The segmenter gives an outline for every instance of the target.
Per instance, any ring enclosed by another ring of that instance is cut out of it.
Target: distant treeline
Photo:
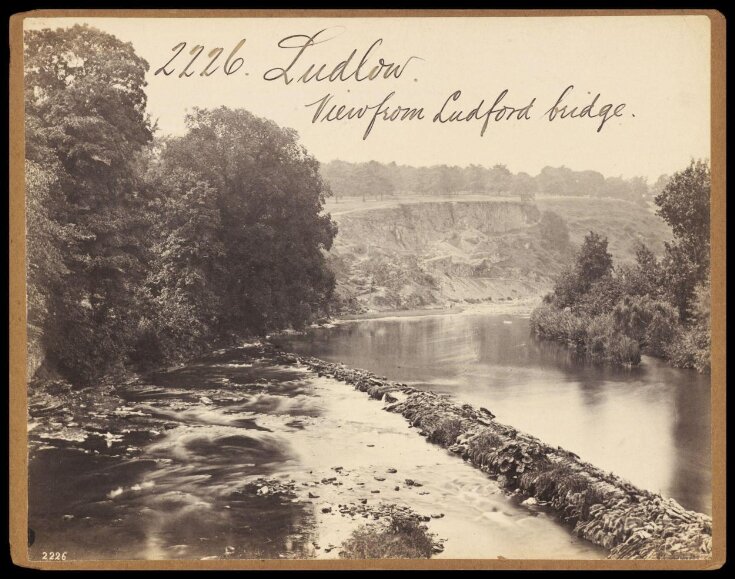
[[[284,327],[300,327],[326,311],[336,282],[321,252],[331,246],[337,227],[321,210],[328,190],[320,175],[318,162],[299,144],[296,133],[239,109],[196,110],[186,118],[188,130],[183,137],[157,140],[146,110],[145,75],[149,65],[136,55],[131,45],[93,28],[79,25],[66,29],[25,32],[27,281],[30,369],[37,377],[62,378],[76,384],[88,384],[112,373],[182,359],[245,335],[259,334]]]
[[[649,196],[659,194],[670,177],[662,175],[651,187],[643,176],[626,179],[619,177],[606,177],[596,171],[575,171],[566,167],[544,167],[537,176],[532,176],[525,172],[513,173],[503,164],[487,167],[473,164],[467,167],[440,165],[421,167],[398,165],[394,162],[385,164],[374,161],[363,163],[350,163],[342,161],[333,161],[322,166],[322,173],[337,200],[343,197],[382,198],[387,195],[405,193],[442,196],[463,193],[502,196],[515,196],[531,198],[537,195],[582,196],[615,198],[643,204]]]

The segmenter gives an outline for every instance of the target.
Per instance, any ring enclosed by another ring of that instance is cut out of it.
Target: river
[[[279,365],[255,345],[214,352],[189,364],[119,384],[111,393],[74,393],[50,397],[33,394],[30,399],[29,536],[31,559],[43,559],[45,552],[65,553],[67,559],[172,559],[337,558],[343,541],[360,525],[380,518],[388,505],[402,505],[425,517],[430,531],[444,543],[439,558],[603,558],[605,551],[576,537],[545,508],[521,505],[484,474],[446,450],[427,442],[399,415],[383,411],[383,404],[343,383],[311,373],[304,367]],[[625,371],[583,364],[561,347],[532,340],[524,317],[461,313],[451,315],[365,320],[278,338],[282,347],[363,368],[492,409],[497,419],[578,453],[582,458],[624,476],[639,485],[673,497],[689,508],[710,512],[709,393],[707,378],[646,359],[641,368]]]
[[[451,395],[461,401],[489,408],[500,421],[572,451],[588,462],[626,478],[632,483],[674,499],[687,508],[711,515],[710,376],[670,367],[662,361],[645,356],[639,368],[616,368],[585,361],[560,344],[535,339],[530,332],[528,318],[521,315],[493,315],[479,310],[458,314],[385,318],[343,323],[334,327],[311,330],[304,336],[293,336],[281,341],[285,349],[368,370],[393,380]]]

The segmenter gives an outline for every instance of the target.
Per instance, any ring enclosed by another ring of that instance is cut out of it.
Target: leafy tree
[[[538,187],[536,182],[528,173],[520,172],[513,177],[510,192],[510,194],[514,196],[519,196],[523,202],[531,201],[535,196]]]
[[[589,290],[590,286],[596,281],[605,276],[610,274],[612,270],[612,255],[607,251],[608,243],[607,238],[603,238],[597,233],[591,231],[585,237],[583,244],[577,257],[575,269],[577,273],[583,293]]]
[[[620,279],[611,275],[605,275],[592,283],[587,291],[581,294],[571,308],[576,312],[591,316],[598,316],[602,314],[610,312],[613,308],[624,295],[624,288]]]
[[[656,196],[655,201],[659,208],[657,212],[672,228],[674,235],[674,243],[666,244],[665,265],[667,286],[671,300],[679,310],[681,319],[686,322],[690,316],[695,287],[709,277],[710,255],[710,194],[711,182],[710,169],[707,161],[693,161],[687,168],[672,175],[660,194]]]
[[[44,202],[53,225],[47,230],[72,233],[73,243],[67,244],[63,234],[47,238],[63,258],[56,272],[58,287],[47,286],[41,293],[52,296],[48,305],[54,321],[43,330],[44,349],[50,361],[70,377],[84,382],[100,376],[126,359],[137,312],[132,291],[143,272],[140,251],[141,227],[135,159],[151,138],[151,125],[145,114],[146,97],[144,91],[147,63],[136,55],[131,45],[91,27],[78,25],[69,28],[55,30],[45,29],[26,32],[24,50],[27,168],[32,188],[37,166],[52,168],[53,180],[42,180],[49,189]],[[31,284],[46,283],[33,277],[31,265]]]
[[[654,184],[650,187],[650,193],[655,197],[661,194],[664,189],[670,180],[670,176],[665,174],[661,174],[658,178]]]
[[[588,196],[596,196],[604,185],[605,179],[603,175],[596,171],[587,170],[589,171],[582,171],[576,172],[576,179],[580,194]]]
[[[430,168],[430,180],[428,184],[428,192],[434,195],[443,196],[458,192],[462,187],[462,178],[458,167],[450,167],[446,165],[438,165]]]
[[[710,241],[710,198],[711,178],[709,164],[705,161],[693,161],[687,168],[674,174],[655,200],[659,208],[657,212],[672,228],[674,235],[685,251],[703,265],[708,264]]]
[[[220,210],[217,204],[217,192],[193,171],[163,163],[153,163],[147,178],[147,186],[151,199],[148,209],[151,219],[149,268],[141,293],[142,302],[146,304],[146,316],[140,326],[134,360],[140,364],[159,362],[163,359],[175,359],[198,352],[203,343],[216,336],[224,314],[217,284],[228,273],[223,264],[224,246],[220,239],[222,230]]]
[[[561,167],[557,168],[546,166],[541,171],[537,177],[539,188],[541,193],[551,195],[569,195],[574,194],[572,171],[566,167]]]
[[[675,335],[677,322],[677,314],[673,307],[666,302],[652,299],[648,296],[626,296],[615,305],[612,312],[616,330],[636,341],[641,348],[654,355],[662,356],[670,339]]]
[[[467,188],[470,193],[477,194],[484,193],[486,190],[486,170],[482,167],[472,163],[466,170],[466,178]]]
[[[567,249],[569,245],[569,233],[567,225],[563,218],[553,211],[543,211],[539,224],[541,239],[553,249],[560,251]]]
[[[25,167],[26,207],[27,241],[27,314],[29,353],[29,374],[34,373],[43,357],[43,346],[41,342],[45,333],[53,323],[55,297],[61,292],[69,272],[64,260],[63,247],[71,248],[75,241],[73,231],[62,225],[53,217],[53,194],[58,185],[56,175],[59,168],[51,164],[42,165],[34,161],[28,160]]]
[[[488,190],[497,195],[506,194],[510,189],[513,175],[504,164],[495,164],[489,171],[487,176],[488,186]]]
[[[664,294],[664,272],[663,267],[653,252],[641,242],[636,249],[636,262],[634,266],[622,265],[616,266],[616,272],[623,285],[625,294],[635,296],[649,296],[655,299],[661,299]]]
[[[261,332],[290,325],[299,327],[326,307],[334,288],[334,277],[326,266],[322,250],[329,250],[337,229],[329,216],[321,213],[328,189],[320,176],[318,162],[299,144],[297,135],[293,130],[279,128],[274,122],[259,118],[246,111],[222,107],[212,110],[195,109],[187,118],[188,131],[185,136],[171,141],[162,156],[165,168],[188,169],[217,193],[213,204],[219,212],[221,226],[217,240],[222,245],[221,256],[213,258],[223,274],[213,271],[215,290],[222,301],[223,327],[236,334],[246,330]]]

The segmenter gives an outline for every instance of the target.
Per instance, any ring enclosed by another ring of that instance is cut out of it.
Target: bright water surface
[[[639,367],[629,370],[585,362],[557,343],[536,340],[530,333],[528,318],[516,315],[489,315],[485,313],[462,313],[457,314],[363,320],[310,331],[306,336],[288,337],[283,346],[296,352],[369,370],[390,379],[453,395],[458,400],[489,408],[499,420],[536,436],[550,444],[559,445],[578,454],[584,460],[622,476],[637,485],[673,498],[689,509],[711,514],[710,376],[671,367],[657,359],[645,357]]]

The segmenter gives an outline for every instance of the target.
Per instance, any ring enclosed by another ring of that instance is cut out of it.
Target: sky
[[[413,165],[507,165],[510,170],[537,174],[545,165],[597,170],[607,176],[646,176],[651,183],[661,174],[683,169],[691,158],[710,157],[710,22],[706,16],[547,17],[355,18],[80,18],[25,19],[25,28],[55,28],[85,22],[130,43],[151,66],[147,76],[148,111],[162,133],[180,135],[186,131],[185,117],[193,108],[225,106],[245,109],[297,131],[306,149],[322,162],[338,159],[356,162],[372,160]],[[352,72],[369,47],[382,38],[367,55],[363,76],[380,61],[398,64],[400,74],[386,79],[300,82],[296,79],[313,64],[328,72],[357,50],[345,73]],[[371,106],[360,119],[312,123],[318,101],[332,95],[323,113],[332,105]],[[590,112],[598,116],[603,105],[610,104],[609,113],[619,110],[599,128],[601,118],[549,118],[545,114],[571,85],[560,104],[580,111],[600,94]],[[444,107],[443,119],[460,110],[466,115],[484,100],[479,117],[507,90],[497,109],[512,107],[503,111],[501,120],[490,120],[481,136],[484,120],[434,122],[435,115]],[[379,114],[366,139],[363,135],[380,104],[392,92],[386,103],[389,116],[398,106],[423,110],[423,119],[385,121]],[[224,48],[211,76],[202,76],[210,50]],[[247,39],[232,58],[233,74],[223,74],[224,60],[242,39]],[[183,41],[187,44],[167,68],[173,74],[154,73],[176,55],[172,49]],[[184,78],[180,76],[197,45],[205,47]],[[287,85],[277,69],[285,69],[295,59]],[[316,34],[315,42],[299,53],[299,47]],[[521,110],[536,98],[525,116]],[[275,80],[265,80],[267,70]],[[449,97],[461,90],[456,101]]]

